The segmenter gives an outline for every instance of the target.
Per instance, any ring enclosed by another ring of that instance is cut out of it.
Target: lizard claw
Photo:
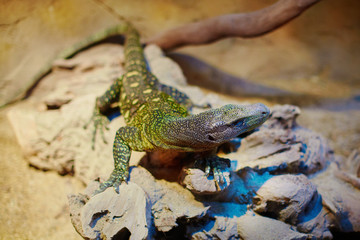
[[[193,104],[193,106],[198,108],[203,109],[211,108],[212,107],[210,103],[206,103],[202,104]]]
[[[114,170],[111,174],[108,180],[100,184],[99,188],[94,192],[94,195],[98,194],[104,191],[108,188],[110,187],[114,187],[116,192],[119,193],[119,188],[122,183],[123,182],[127,183],[127,178],[128,174],[121,174],[121,172]]]
[[[223,169],[224,171],[226,167],[224,165],[226,164],[227,167],[230,167],[230,161],[231,160],[222,158],[215,156],[210,156],[205,159],[205,175],[208,177],[212,174],[217,188],[220,189],[222,188],[220,186],[227,182],[223,174]]]
[[[101,113],[97,106],[96,105],[92,116],[88,123],[87,123],[82,127],[86,130],[89,125],[89,124],[93,122],[94,124],[94,128],[92,136],[92,148],[94,151],[95,147],[96,135],[98,130],[99,130],[103,141],[106,145],[108,143],[105,137],[104,133],[104,129],[107,130],[109,130],[108,123],[109,125],[109,121],[107,117]]]

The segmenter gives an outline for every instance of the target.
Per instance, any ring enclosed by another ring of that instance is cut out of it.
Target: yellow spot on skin
[[[129,53],[132,51],[139,51],[141,48],[138,46],[130,46],[125,49],[125,50],[128,54]]]
[[[125,118],[129,118],[130,112],[129,110],[125,112],[124,116]]]
[[[138,99],[136,99],[132,101],[132,105],[133,103],[134,105],[138,103]]]
[[[152,100],[153,102],[157,102],[160,101],[160,98],[153,98]]]
[[[137,82],[133,82],[135,83],[130,84],[130,87],[134,88],[139,86],[139,83]]]
[[[145,108],[145,105],[141,105],[138,109],[140,111]]]
[[[130,77],[136,75],[140,74],[139,73],[138,71],[130,71],[132,72],[128,72],[126,75],[126,77]]]
[[[127,63],[130,65],[135,64],[139,64],[142,62],[139,60],[132,60]]]
[[[154,90],[150,89],[147,89],[142,92],[145,94],[150,93]]]
[[[121,96],[123,100],[126,98],[126,94],[124,94],[126,93],[122,94],[122,96]]]

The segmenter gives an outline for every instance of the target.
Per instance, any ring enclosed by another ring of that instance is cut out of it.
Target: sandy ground
[[[83,186],[75,179],[69,176],[61,176],[54,172],[43,172],[30,167],[23,157],[21,151],[6,115],[7,109],[0,109],[0,152],[1,150],[0,162],[0,239],[59,239],[63,240],[82,239],[75,231],[70,221],[68,205],[67,204],[67,194],[81,191]]]

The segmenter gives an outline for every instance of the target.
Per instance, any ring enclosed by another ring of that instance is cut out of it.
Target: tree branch
[[[285,24],[298,16],[308,8],[321,0],[281,0],[270,6],[253,12],[247,13],[231,14],[215,17],[198,22],[185,25],[163,32],[153,37],[146,42],[149,44],[155,44],[159,46],[164,50],[169,50],[187,45],[194,45],[210,43],[223,38],[230,37],[241,37],[245,38],[256,37],[272,31]]]

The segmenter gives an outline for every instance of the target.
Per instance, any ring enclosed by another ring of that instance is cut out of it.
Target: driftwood
[[[161,33],[147,40],[147,44],[155,44],[164,50],[169,50],[183,46],[210,43],[226,37],[240,37],[247,38],[260,36],[276,29],[280,27],[298,16],[307,9],[321,0],[281,0],[266,8],[256,11],[248,13],[230,14],[212,18],[182,26]]]
[[[290,96],[294,97],[295,93],[288,92],[277,88],[269,87],[248,81],[245,79],[234,76],[220,70],[194,57],[179,53],[169,53],[166,55],[179,64],[189,84],[199,86],[211,90],[215,92],[237,97],[253,96],[276,97],[284,96],[282,97]]]
[[[129,184],[122,184],[119,195],[111,188],[100,194],[92,196],[93,191],[98,187],[98,182],[93,180],[100,177],[101,181],[107,178],[113,167],[111,143],[116,130],[124,124],[121,117],[110,122],[110,130],[105,136],[110,144],[105,144],[98,138],[95,151],[91,150],[91,129],[84,130],[83,126],[90,118],[95,98],[107,88],[113,78],[119,76],[123,70],[119,64],[123,59],[122,46],[106,44],[95,47],[79,54],[72,59],[57,62],[52,73],[35,90],[27,105],[12,109],[8,115],[20,144],[31,164],[40,169],[57,171],[61,174],[72,174],[89,185],[84,193],[69,195],[71,219],[76,229],[85,239],[133,237],[139,239],[152,239],[162,237],[176,237],[200,239],[260,239],[265,236],[269,239],[332,239],[331,230],[346,232],[360,232],[359,205],[360,191],[355,181],[349,181],[345,175],[358,181],[360,159],[357,151],[341,165],[322,136],[298,125],[296,119],[301,113],[300,109],[292,105],[273,106],[271,118],[253,134],[235,141],[231,154],[220,153],[231,160],[232,168],[228,170],[226,187],[215,189],[213,179],[205,177],[202,169],[192,165],[191,156],[185,156],[187,161],[172,160],[161,154],[144,157],[143,153],[132,153]],[[163,56],[161,50],[155,46],[147,46],[145,50],[152,70],[160,80],[185,92],[197,103],[210,102],[215,108],[226,103],[214,94],[205,94],[195,87],[187,86],[179,67],[169,59]],[[184,162],[189,163],[178,169],[173,166]],[[164,179],[169,171],[173,179]],[[32,127],[24,132],[24,125]]]

